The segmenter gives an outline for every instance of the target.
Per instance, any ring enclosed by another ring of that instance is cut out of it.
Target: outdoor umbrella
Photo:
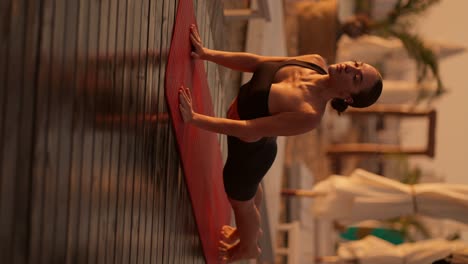
[[[439,183],[425,183],[409,185],[371,173],[362,169],[356,169],[349,177],[337,175],[333,175],[315,185],[312,190],[283,190],[283,194],[287,195],[304,196],[314,197],[313,211],[316,216],[345,223],[353,223],[369,219],[382,220],[413,214],[417,214],[437,218],[445,218],[468,224],[468,185]]]
[[[416,243],[406,243],[399,245],[394,245],[386,241],[373,236],[368,236],[363,239],[356,241],[341,243],[338,248],[337,252],[337,256],[327,257],[321,258],[323,263],[342,263],[379,264],[428,264],[447,257],[456,251],[466,249],[468,246],[464,241],[449,241],[442,239],[433,239],[415,242]]]

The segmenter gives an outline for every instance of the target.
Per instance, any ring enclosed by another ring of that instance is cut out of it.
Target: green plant
[[[402,43],[407,51],[409,56],[415,60],[417,64],[417,79],[419,83],[427,79],[429,71],[437,82],[437,88],[435,94],[427,94],[427,91],[421,90],[420,97],[437,97],[446,92],[440,76],[437,56],[431,48],[427,46],[424,40],[417,34],[410,31],[417,16],[422,15],[430,7],[442,0],[408,0],[406,1],[398,0],[391,11],[386,18],[369,24],[370,30],[373,34],[385,37],[395,37],[401,40]]]
[[[412,235],[411,229],[414,229],[417,233],[421,234],[424,238],[430,238],[430,233],[428,228],[420,221],[414,216],[405,216],[390,220],[389,221],[389,222],[393,228],[402,234],[406,241],[411,242],[417,241],[416,240]]]

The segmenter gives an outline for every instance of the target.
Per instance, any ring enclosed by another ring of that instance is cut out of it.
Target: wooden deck
[[[0,4],[0,259],[6,263],[205,263],[184,179],[182,175],[163,92],[165,69],[177,4],[176,0],[139,1],[123,0],[43,0],[3,0]],[[223,47],[223,9],[221,0],[195,0],[199,28],[206,46],[219,49]],[[206,69],[217,115],[225,109],[224,92],[221,88],[224,77],[216,65],[207,65]]]

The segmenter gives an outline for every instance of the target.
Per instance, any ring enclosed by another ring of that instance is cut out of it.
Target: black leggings
[[[240,201],[246,201],[252,199],[255,195],[259,184],[273,163],[277,153],[277,148],[276,137],[265,137],[255,142],[250,143],[228,135],[228,157],[223,172],[224,184],[225,190],[229,198]]]

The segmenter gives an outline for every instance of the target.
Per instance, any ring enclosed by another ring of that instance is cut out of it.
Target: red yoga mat
[[[190,24],[196,24],[192,0],[180,0],[178,6],[166,71],[165,86],[166,99],[169,106],[177,141],[183,169],[192,203],[198,229],[207,263],[218,263],[218,242],[220,238],[220,230],[223,225],[229,224],[231,208],[224,190],[222,173],[223,163],[219,144],[216,134],[199,129],[192,125],[184,124],[179,111],[179,104],[178,91],[180,86],[189,87],[191,91],[194,110],[205,115],[214,116],[212,101],[208,86],[203,62],[199,60],[194,60],[190,57],[191,47],[189,36]]]

